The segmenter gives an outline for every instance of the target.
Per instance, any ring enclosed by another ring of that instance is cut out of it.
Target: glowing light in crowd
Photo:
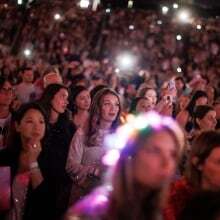
[[[203,27],[199,24],[195,27],[199,30],[203,29],[201,28]]]
[[[102,162],[106,165],[109,166],[114,166],[112,165],[116,164],[117,160],[119,159],[120,155],[119,151],[115,149],[113,149],[109,151],[108,154],[107,154],[102,158]]]
[[[134,30],[134,25],[129,25],[129,30]]]
[[[178,73],[181,73],[182,71],[181,67],[178,67],[177,70]]]
[[[99,204],[106,203],[108,200],[107,196],[100,194],[101,195],[97,195],[94,200],[93,203],[95,204]]]
[[[173,6],[174,9],[178,9],[179,7],[180,6],[176,3],[174,3]]]
[[[5,3],[4,6],[4,8],[8,8],[8,4]]]
[[[116,68],[115,71],[115,73],[118,73],[116,74],[120,73],[120,69],[118,68]]]
[[[146,114],[141,114],[137,116],[129,116],[126,121],[128,121],[126,123],[118,128],[115,133],[107,135],[104,140],[104,146],[105,146],[107,150],[105,155],[102,160],[103,163],[108,166],[114,166],[117,162],[120,157],[120,153],[127,144],[131,143],[139,132],[140,131],[149,127],[153,127],[154,129],[158,129],[163,125],[171,126],[175,126],[172,119],[168,117],[162,117],[158,114],[155,112],[151,111]],[[175,129],[178,130],[178,128]]]
[[[23,3],[23,0],[17,0],[17,4],[20,5],[24,4]]]
[[[106,10],[106,13],[110,13],[111,11],[110,7],[109,9],[108,7]]]
[[[180,34],[176,36],[176,38],[178,41],[182,40],[182,36]]]
[[[126,53],[119,55],[117,59],[117,63],[120,69],[126,70],[127,69],[131,69],[133,68],[136,61],[135,57],[132,54]]]
[[[189,11],[185,10],[181,10],[180,12],[179,10],[178,17],[179,21],[183,22],[181,23],[186,23],[190,22],[190,16]]]
[[[158,20],[157,23],[158,25],[162,25],[162,21],[160,20]]]
[[[61,15],[58,13],[57,12],[54,16],[54,20],[60,20],[61,19]]]
[[[30,49],[26,48],[23,52],[24,56],[28,58],[30,57],[32,52],[31,51]]]
[[[95,11],[97,10],[99,3],[100,5],[100,0],[94,0],[92,6],[92,10]]]
[[[130,0],[128,2],[128,8],[132,8],[133,6],[133,2],[134,1]]]
[[[88,8],[90,3],[89,0],[81,0],[79,4],[81,8],[85,9]]]
[[[167,14],[169,10],[170,9],[166,6],[163,6],[162,8],[162,12],[163,14]]]

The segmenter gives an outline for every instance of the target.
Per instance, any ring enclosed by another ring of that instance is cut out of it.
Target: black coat
[[[72,185],[72,181],[67,174],[65,169],[66,165],[66,162],[69,150],[70,143],[74,134],[76,130],[72,122],[66,117],[61,115],[57,123],[53,125],[49,124],[49,130],[45,139],[44,147],[41,153],[39,160],[42,165],[42,172],[45,177],[48,184],[48,190],[49,194],[48,195],[44,192],[44,197],[50,196],[51,197],[49,206],[51,210],[47,210],[49,211],[48,215],[47,220],[59,220],[65,212],[68,207],[70,193]],[[27,218],[27,220],[35,220],[32,218]],[[36,220],[41,218],[37,217]]]
[[[76,129],[71,121],[64,117],[60,117],[57,123],[53,125],[50,125],[43,145],[42,150],[38,158],[39,167],[43,176],[44,180],[36,189],[29,189],[26,200],[26,206],[24,214],[24,220],[38,220],[42,219],[49,220],[60,220],[68,207],[69,198],[70,192],[72,185],[72,181],[68,176],[65,170],[66,162],[70,144],[72,137],[74,134]],[[12,173],[12,179],[16,172],[18,166],[19,150],[12,151],[8,149],[4,149],[6,150],[0,152],[0,165],[6,165],[11,167]]]

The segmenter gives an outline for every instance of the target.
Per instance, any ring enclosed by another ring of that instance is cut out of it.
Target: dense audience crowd
[[[190,23],[180,23],[173,14],[163,15],[155,11],[127,9],[118,9],[107,11],[101,7],[96,11],[80,9],[73,1],[56,1],[47,3],[42,2],[25,9],[19,9],[13,4],[0,4],[0,218],[8,220],[33,220],[37,219],[58,220],[62,219],[121,220],[163,219],[167,220],[186,219],[218,219],[220,210],[219,203],[220,177],[219,171],[220,151],[220,66],[219,18],[205,18],[195,15]],[[123,69],[118,62],[124,53],[131,53],[136,65]],[[202,210],[202,215],[197,214]]]

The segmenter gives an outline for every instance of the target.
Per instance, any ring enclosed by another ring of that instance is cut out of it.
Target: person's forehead
[[[107,94],[103,96],[103,100],[113,100],[117,99],[118,100],[117,96],[113,94],[109,94],[111,93]]]
[[[57,74],[55,73],[51,73],[47,75],[46,74],[45,79],[48,80],[54,79],[58,79],[61,77]]]

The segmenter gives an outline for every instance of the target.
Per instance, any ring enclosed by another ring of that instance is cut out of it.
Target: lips
[[[115,117],[116,115],[116,113],[109,113],[110,118],[111,117]]]
[[[41,133],[39,132],[33,132],[32,135],[33,137],[37,137],[41,136]]]

